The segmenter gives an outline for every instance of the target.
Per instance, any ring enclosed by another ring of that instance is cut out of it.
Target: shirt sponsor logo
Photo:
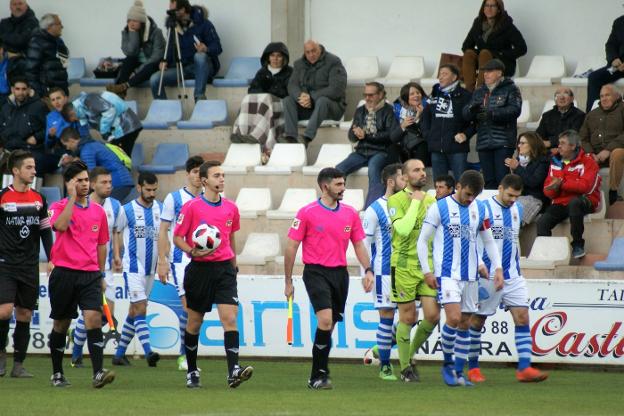
[[[291,226],[292,229],[297,230],[298,230],[301,222],[298,218],[295,218],[292,223]]]
[[[24,225],[20,230],[20,236],[22,239],[26,239],[30,234],[30,230],[28,226],[26,225]]]
[[[7,212],[17,212],[17,204],[15,203],[5,203],[3,209]]]

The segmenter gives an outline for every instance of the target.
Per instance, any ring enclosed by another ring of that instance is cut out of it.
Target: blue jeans
[[[210,56],[204,53],[197,52],[194,56],[194,62],[183,65],[183,71],[185,80],[191,79],[195,79],[195,83],[193,96],[196,98],[205,95],[205,91],[208,80],[213,78],[215,74],[214,67]],[[161,72],[159,71],[153,74],[150,78],[150,86],[152,93],[153,99],[167,99],[164,86],[177,86],[177,81],[176,68],[175,67],[169,67],[164,71],[163,78],[163,86],[160,96],[158,92]]]
[[[368,166],[368,179],[369,177],[368,191],[369,195],[378,192],[381,182],[381,172],[386,165],[387,153],[380,152],[367,156],[361,154],[356,152],[353,152],[344,160],[335,167],[348,175],[363,167]],[[383,195],[385,188],[383,190],[379,196]]]
[[[514,152],[514,148],[501,148],[497,149],[478,151],[479,159],[485,183],[484,189],[497,189],[503,177],[510,172],[509,168],[505,166],[504,161],[506,158],[510,158]]]
[[[453,171],[453,176],[457,182],[461,175],[467,168],[467,153],[454,153],[432,152],[431,156],[433,175],[434,180],[443,175],[447,175],[449,170]]]

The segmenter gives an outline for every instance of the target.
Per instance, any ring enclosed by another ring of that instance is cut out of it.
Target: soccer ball
[[[213,225],[207,224],[200,224],[194,231],[192,240],[199,249],[204,250],[208,250],[212,252],[218,248],[221,242],[221,238],[219,229]]]
[[[369,366],[379,366],[380,362],[380,360],[376,357],[372,348],[369,348],[365,353],[363,360],[364,365]]]

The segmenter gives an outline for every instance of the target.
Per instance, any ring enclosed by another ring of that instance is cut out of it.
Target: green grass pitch
[[[330,363],[334,387],[333,391],[310,391],[306,386],[310,363],[297,361],[262,361],[240,360],[244,364],[253,364],[255,371],[252,379],[234,390],[226,388],[225,359],[199,359],[199,365],[202,369],[202,389],[188,390],[185,386],[185,373],[177,371],[175,360],[162,359],[157,368],[148,368],[145,360],[132,360],[133,366],[129,368],[114,367],[118,377],[114,383],[99,390],[92,389],[90,362],[86,359],[87,368],[77,369],[69,367],[69,356],[65,360],[65,374],[73,386],[63,389],[50,387],[51,365],[49,358],[29,356],[24,366],[36,376],[32,380],[12,379],[7,376],[0,379],[0,415],[104,415],[111,416],[134,415],[343,415],[477,415],[481,416],[524,415],[538,416],[573,415],[620,415],[624,413],[621,396],[624,389],[624,373],[580,370],[552,370],[547,381],[537,384],[522,384],[515,381],[513,368],[489,367],[483,370],[488,379],[486,383],[472,388],[450,388],[443,385],[437,364],[420,365],[421,382],[413,385],[378,380],[376,368],[354,363]],[[110,369],[110,358],[106,357],[105,364]],[[8,371],[13,363],[9,356]]]

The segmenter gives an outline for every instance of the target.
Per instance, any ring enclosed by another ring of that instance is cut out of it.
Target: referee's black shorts
[[[49,282],[49,290],[51,309],[50,318],[56,320],[74,319],[78,317],[77,309],[79,306],[81,310],[88,310],[101,311],[103,302],[102,293],[102,273],[99,271],[85,271],[75,270],[63,267],[55,267],[50,275]]]
[[[343,320],[349,285],[349,275],[346,267],[327,267],[319,265],[309,264],[304,266],[303,276],[303,280],[311,303],[315,312],[325,309],[332,309],[332,316],[333,322],[338,322]]]
[[[39,295],[39,266],[37,264],[29,266],[18,266],[0,265],[0,305],[5,304],[12,303],[16,306],[31,310],[36,309]]]
[[[187,307],[193,311],[201,313],[210,312],[213,304],[225,304],[238,305],[237,279],[236,270],[230,260],[216,262],[206,262],[192,261],[185,267],[184,285]]]

